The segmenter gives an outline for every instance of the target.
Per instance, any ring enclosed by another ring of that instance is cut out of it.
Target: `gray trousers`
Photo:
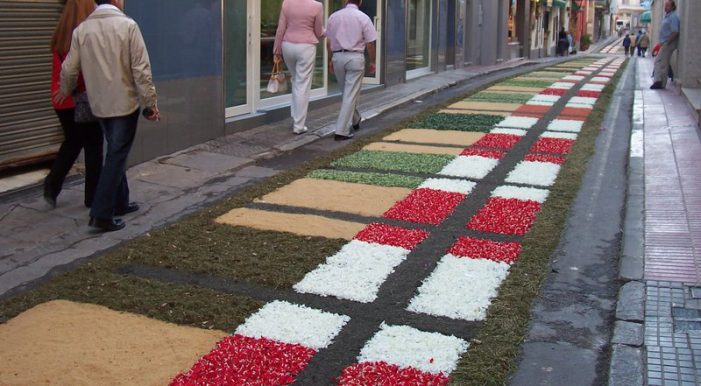
[[[676,47],[672,45],[668,44],[664,44],[660,51],[655,59],[654,66],[654,82],[661,82],[662,87],[666,87],[669,71],[671,57]]]
[[[335,129],[336,134],[348,136],[351,130],[351,125],[360,123],[361,117],[357,109],[358,102],[365,68],[365,59],[363,53],[349,52],[338,52],[333,54],[332,61],[336,78],[343,94],[342,104]]]

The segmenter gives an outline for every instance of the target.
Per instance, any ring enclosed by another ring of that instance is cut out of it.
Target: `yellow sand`
[[[454,130],[417,129],[403,129],[384,137],[383,140],[388,141],[427,143],[454,145],[464,147],[469,146],[481,139],[485,134],[483,133],[458,131]]]
[[[224,331],[204,330],[171,324],[132,314],[117,312],[101,306],[59,300],[41,304],[0,325],[0,385],[165,385],[180,372],[189,370],[198,359],[212,349],[217,341],[228,335]]]
[[[448,109],[467,109],[478,110],[499,111],[510,112],[516,110],[523,104],[513,103],[482,102],[466,101],[460,101],[447,106]]]
[[[384,187],[317,179],[304,178],[295,181],[255,201],[261,202],[342,212],[367,216],[380,216],[396,202],[407,196],[411,190],[406,188]]]
[[[217,222],[225,224],[243,226],[256,229],[286,232],[306,236],[317,236],[329,238],[338,238],[350,240],[360,231],[365,228],[367,224],[333,219],[315,215],[294,214],[253,209],[243,208],[239,208],[231,211],[217,218]]]
[[[390,143],[377,142],[367,145],[362,149],[366,150],[396,152],[423,153],[421,154],[441,154],[458,155],[465,149],[462,147],[451,147],[431,146],[411,144]]]
[[[509,116],[511,112],[497,111],[480,110],[462,109],[459,110],[455,109],[444,109],[439,111],[440,113],[457,114],[477,114],[488,115],[505,116]]]

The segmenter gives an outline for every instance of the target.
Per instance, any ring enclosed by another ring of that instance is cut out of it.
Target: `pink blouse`
[[[313,0],[284,0],[282,6],[278,23],[274,45],[273,53],[278,55],[282,54],[281,46],[283,41],[294,43],[318,44],[320,38],[324,37],[325,31],[322,24],[323,16],[323,7],[320,2]]]

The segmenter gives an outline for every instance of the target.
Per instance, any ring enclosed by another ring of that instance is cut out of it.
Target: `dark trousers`
[[[55,110],[63,130],[64,138],[49,173],[44,181],[44,192],[55,199],[61,191],[65,178],[82,150],[84,150],[85,160],[85,181],[84,204],[90,206],[94,198],[102,167],[103,147],[103,139],[102,130],[99,123],[75,123],[74,118],[74,108]]]
[[[107,144],[107,150],[96,193],[90,213],[90,217],[106,220],[113,219],[115,210],[125,209],[129,203],[129,191],[126,174],[127,159],[135,137],[140,108],[134,112],[125,116],[98,119],[103,130]]]

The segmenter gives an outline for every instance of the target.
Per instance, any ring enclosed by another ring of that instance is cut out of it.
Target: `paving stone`
[[[614,344],[612,352],[609,381],[609,386],[615,386],[642,385],[644,380],[643,377],[643,358],[641,349],[619,344]],[[652,373],[648,372],[649,376]]]
[[[612,343],[640,347],[643,343],[643,324],[624,321],[616,321],[613,334]]]
[[[644,305],[645,287],[643,283],[639,282],[629,282],[622,286],[619,292],[618,302],[616,312],[616,318],[620,320],[643,322],[644,318]]]

